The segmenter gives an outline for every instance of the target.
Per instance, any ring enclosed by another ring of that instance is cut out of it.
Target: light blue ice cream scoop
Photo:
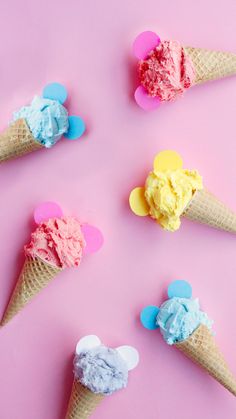
[[[200,310],[199,302],[198,299],[183,298],[177,297],[173,297],[168,300],[162,304],[157,315],[156,319],[156,323],[159,327],[164,339],[167,343],[171,345],[177,342],[183,341],[189,337],[197,328],[201,324],[206,325],[210,330],[213,322],[208,318],[206,313]]]
[[[24,106],[17,111],[13,115],[13,120],[15,121],[22,118],[26,121],[29,128],[35,140],[47,148],[52,147],[61,138],[63,134],[67,133],[69,126],[68,113],[66,109],[59,101],[41,97],[35,96],[32,102],[29,106]]]

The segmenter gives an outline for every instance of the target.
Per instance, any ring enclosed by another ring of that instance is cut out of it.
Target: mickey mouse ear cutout
[[[138,216],[147,216],[149,213],[149,207],[145,198],[145,188],[143,187],[135,187],[131,192],[129,198],[129,204],[132,211]]]
[[[183,280],[176,280],[172,282],[171,283],[168,287],[168,297],[171,298],[175,297],[186,298],[191,298],[192,296],[192,288],[190,284],[187,281]]]
[[[156,155],[153,166],[154,166],[154,171],[155,171],[176,170],[182,168],[183,164],[182,158],[181,157],[177,152],[170,150],[164,150]]]
[[[149,52],[150,52],[159,45],[160,41],[160,37],[154,32],[150,31],[144,31],[137,36],[133,44],[133,53],[137,59],[141,60],[145,60],[147,57]]]
[[[157,108],[160,106],[161,102],[159,98],[157,97],[153,97],[149,95],[143,86],[139,86],[135,91],[134,96],[136,102],[139,107],[146,111],[158,109]]]
[[[158,328],[159,327],[156,323],[156,319],[159,311],[159,308],[156,306],[147,306],[141,311],[140,316],[140,320],[142,324],[146,329],[150,330],[154,330]]]
[[[130,346],[126,346],[125,344],[125,346],[121,346],[115,349],[119,352],[119,353],[126,363],[129,371],[133,369],[138,365],[139,361],[139,355],[138,351],[134,348]]]
[[[64,134],[64,137],[69,140],[75,140],[81,137],[85,131],[86,128],[85,125],[84,121],[78,116],[69,116],[68,119],[69,124],[69,128],[66,134]]]
[[[62,104],[66,101],[68,94],[66,88],[62,85],[58,83],[54,82],[45,86],[43,90],[43,97],[47,99],[55,100],[61,103]]]
[[[57,203],[53,202],[44,202],[37,207],[34,212],[34,220],[36,224],[39,224],[51,218],[59,218],[63,216],[63,212],[59,205]]]
[[[86,244],[83,250],[84,254],[89,254],[97,252],[102,246],[104,242],[104,238],[100,230],[97,228],[91,225],[87,224],[82,224],[81,228]]]
[[[80,339],[76,346],[76,354],[79,355],[80,353],[88,350],[101,345],[101,342],[99,338],[95,335],[88,335]]]

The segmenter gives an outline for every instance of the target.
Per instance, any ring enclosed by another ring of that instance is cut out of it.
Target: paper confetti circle
[[[84,121],[78,116],[69,116],[68,120],[69,122],[69,128],[67,133],[65,134],[64,135],[65,138],[69,140],[75,140],[81,137],[85,131],[86,128],[85,125]]]
[[[144,31],[137,36],[133,44],[133,54],[140,60],[144,60],[146,59],[149,52],[159,45],[160,41],[160,40],[159,36],[155,33],[151,31]]]
[[[48,220],[51,218],[60,218],[63,216],[63,212],[59,205],[57,203],[53,202],[44,202],[37,207],[34,212],[34,219],[36,224],[40,224],[40,223]]]
[[[55,100],[59,101],[62,105],[66,100],[67,98],[67,92],[66,88],[62,85],[58,83],[54,82],[56,83],[47,84],[43,90],[43,97],[48,99]]]
[[[186,298],[191,298],[192,296],[192,288],[191,286],[187,281],[183,280],[176,280],[172,282],[171,283],[168,287],[168,297],[171,298],[175,297]]]
[[[82,233],[83,233],[86,244],[84,250],[84,254],[89,254],[97,252],[102,246],[104,242],[104,238],[103,235],[99,229],[93,226],[88,224],[85,224],[81,226]]]
[[[156,318],[159,311],[159,308],[156,306],[147,306],[141,311],[140,318],[142,324],[146,329],[153,330],[157,329],[159,327],[156,323]]]
[[[161,102],[158,97],[153,97],[149,95],[143,86],[139,86],[136,90],[134,94],[134,97],[136,102],[140,108],[147,111],[156,109],[160,106]]]

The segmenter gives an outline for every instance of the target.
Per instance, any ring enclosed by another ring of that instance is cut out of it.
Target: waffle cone
[[[232,75],[236,74],[236,54],[228,52],[213,51],[206,49],[199,48],[185,47],[185,50],[190,57],[195,69],[196,75],[195,83],[198,84],[211,80],[220,79]]]
[[[16,158],[23,155],[42,148],[43,146],[38,142],[34,138],[25,120],[23,119],[19,119],[13,123],[6,129],[4,133],[0,134],[0,163],[8,160]]]
[[[223,356],[216,344],[215,340],[210,331],[205,325],[200,325],[193,333],[191,336],[184,341],[175,344],[176,347],[195,363],[205,370],[211,376],[221,384],[235,396],[236,396],[236,380],[225,361]]]
[[[77,379],[74,379],[70,399],[66,416],[66,419],[85,419],[89,418],[92,413],[104,397],[104,394],[96,394],[91,391],[87,388],[82,385]]]
[[[1,326],[2,326],[9,322],[30,300],[49,283],[61,270],[60,268],[50,265],[39,258],[34,259],[27,257],[20,275],[1,322]]]
[[[185,210],[183,216],[193,221],[196,221],[210,226],[219,229],[233,233],[236,233],[236,215],[233,211],[229,209],[220,201],[213,195],[205,189],[195,192],[194,196]]]

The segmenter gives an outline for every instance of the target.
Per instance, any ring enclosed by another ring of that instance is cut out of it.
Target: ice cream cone
[[[236,214],[228,208],[213,195],[205,189],[199,190],[201,191],[196,191],[194,195],[189,204],[182,215],[193,221],[196,221],[210,226],[219,229],[233,233],[236,233]]]
[[[45,262],[39,258],[34,259],[30,257],[26,257],[25,263],[7,307],[1,322],[1,326],[2,326],[9,322],[21,309],[59,273],[61,269],[55,266],[49,264]]]
[[[0,134],[0,163],[8,160],[13,159],[36,150],[43,148],[43,147],[39,142],[35,140],[25,120],[23,119],[18,119],[7,128],[4,133]]]
[[[207,81],[212,80],[223,78],[232,75],[236,74],[236,54],[228,52],[214,51],[206,49],[200,48],[185,47],[184,49],[190,57],[194,67],[196,75],[195,84],[199,84]]]
[[[232,393],[236,397],[236,380],[231,372],[215,342],[214,338],[209,330],[206,326],[202,324],[196,329],[190,337],[183,341],[175,344],[176,347],[195,363],[201,367],[216,380]]]
[[[70,399],[66,416],[66,419],[85,419],[89,418],[92,413],[104,397],[104,394],[98,394],[94,393],[87,388],[82,385],[77,379],[74,379]]]

